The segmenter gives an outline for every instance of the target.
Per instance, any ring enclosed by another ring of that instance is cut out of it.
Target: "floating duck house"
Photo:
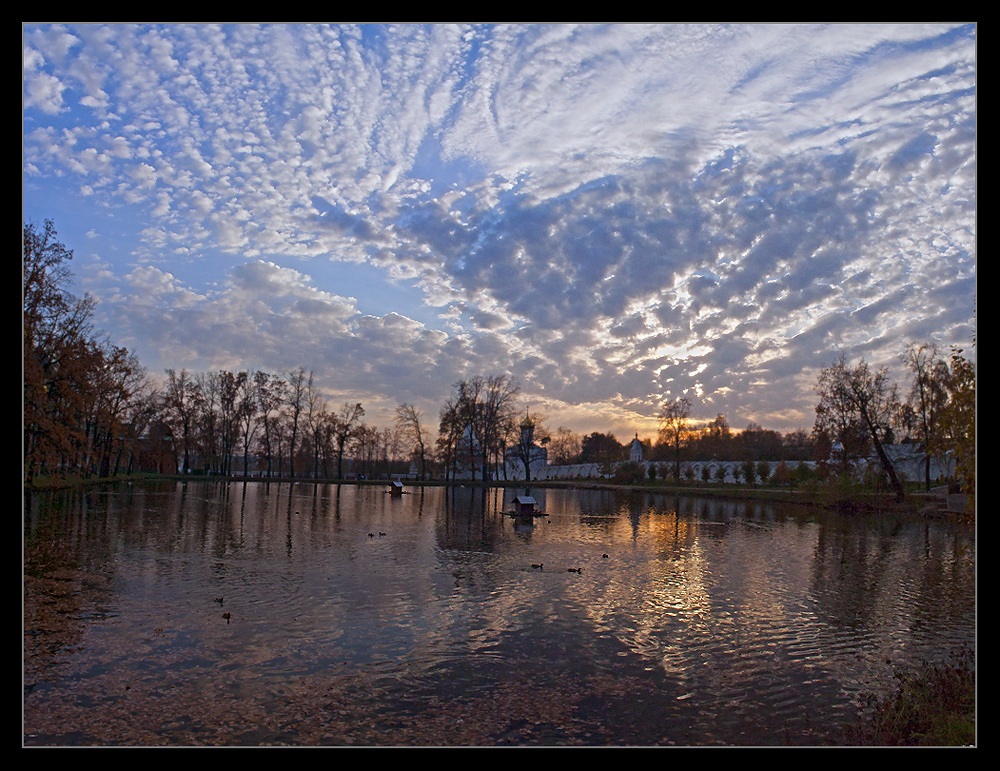
[[[390,494],[393,496],[401,496],[403,492],[403,483],[397,480],[391,482],[390,489]]]
[[[537,502],[533,497],[525,495],[519,495],[514,497],[512,515],[525,519],[530,519],[537,516],[547,516],[537,509]]]

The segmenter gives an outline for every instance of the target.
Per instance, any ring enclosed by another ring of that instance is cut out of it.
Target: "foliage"
[[[68,265],[74,254],[58,240],[54,224],[48,219],[40,227],[28,222],[22,230],[23,476],[28,484],[36,475],[95,474],[108,477],[123,463],[129,465],[137,445],[137,430],[149,421],[149,388],[145,372],[133,354],[104,340],[92,327],[94,300],[89,297],[77,298],[65,289],[71,277]]]
[[[963,491],[970,495],[975,496],[976,472],[976,375],[975,365],[962,355],[963,351],[956,347],[951,354],[947,386],[949,398],[939,417],[939,430],[932,448],[938,452],[951,454],[955,461],[955,472]]]
[[[868,746],[973,746],[976,740],[976,676],[975,657],[972,649],[964,648],[953,655],[950,660],[940,664],[926,663],[913,671],[894,671],[896,687],[888,697],[868,696],[866,700],[866,720],[853,732],[852,743]]]

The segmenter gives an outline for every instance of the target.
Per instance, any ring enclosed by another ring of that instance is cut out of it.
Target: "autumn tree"
[[[841,441],[856,441],[860,438],[867,440],[877,456],[898,500],[903,500],[905,493],[895,469],[885,450],[885,444],[891,443],[893,418],[898,414],[898,401],[895,384],[890,381],[886,369],[873,370],[863,358],[856,365],[850,366],[842,353],[835,364],[821,371],[816,389],[820,397],[816,410],[816,426],[818,431],[827,431]]]
[[[660,424],[658,442],[673,449],[674,453],[674,478],[676,482],[680,480],[681,447],[689,432],[688,424],[691,410],[691,400],[686,397],[679,397],[665,403],[661,410],[659,418]]]
[[[955,347],[952,351],[947,382],[948,402],[939,416],[939,431],[931,450],[939,454],[949,454],[954,458],[956,475],[963,491],[971,496],[975,496],[976,473],[976,365],[965,357],[961,348]]]
[[[68,463],[85,441],[85,428],[81,423],[89,393],[88,378],[99,357],[95,348],[92,319],[95,302],[88,296],[77,298],[66,289],[71,277],[68,264],[74,253],[58,240],[55,226],[49,219],[41,226],[30,223],[23,227],[22,244],[23,462],[24,480],[30,482],[39,471],[51,472]]]

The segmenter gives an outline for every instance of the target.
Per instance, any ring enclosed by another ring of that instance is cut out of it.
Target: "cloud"
[[[175,360],[210,367],[315,368],[330,392],[386,406],[405,398],[434,413],[458,377],[501,371],[518,373],[526,396],[544,394],[551,414],[593,416],[593,405],[605,403],[614,419],[650,430],[665,393],[696,393],[707,419],[726,411],[733,426],[750,420],[785,430],[811,425],[810,379],[842,347],[888,362],[911,334],[967,345],[974,321],[976,212],[976,27],[962,24],[478,24],[329,25],[324,24],[28,25],[23,36],[25,208],[74,226],[78,217],[103,238],[90,239],[102,320],[161,366]]]

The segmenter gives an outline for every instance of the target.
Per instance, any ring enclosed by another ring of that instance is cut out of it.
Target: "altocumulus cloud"
[[[519,377],[526,401],[558,423],[583,431],[652,432],[664,398],[690,395],[698,418],[724,413],[737,429],[751,421],[783,431],[811,427],[815,376],[841,352],[895,368],[907,340],[970,347],[975,325],[976,105],[976,25],[956,24],[364,24],[23,24],[23,199],[27,219],[51,218],[77,257],[73,267],[79,287],[99,299],[97,323],[152,370],[255,367],[277,372],[306,366],[333,403],[361,400],[372,422],[386,424],[396,403],[408,400],[434,416],[457,379],[505,371]]]

